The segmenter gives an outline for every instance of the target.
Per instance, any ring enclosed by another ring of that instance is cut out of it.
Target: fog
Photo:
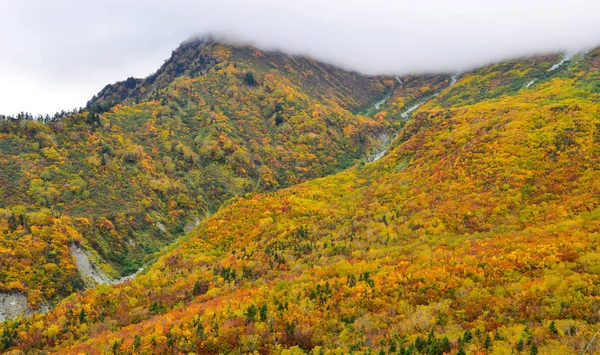
[[[579,51],[600,45],[600,22],[596,18],[600,11],[600,1],[584,0],[456,0],[367,0],[200,0],[196,1],[174,0],[167,1],[149,0],[53,0],[0,0],[0,113],[12,114],[21,111],[44,113],[82,106],[105,85],[131,76],[143,77],[153,73],[180,43],[191,36],[210,33],[254,44],[265,49],[277,49],[294,54],[305,54],[330,63],[369,74],[402,74],[420,72],[456,72],[513,57],[546,52]]]

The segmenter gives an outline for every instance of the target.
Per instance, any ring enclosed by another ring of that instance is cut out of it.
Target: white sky
[[[195,34],[216,33],[255,43],[262,48],[274,48],[293,53],[307,54],[322,60],[367,73],[405,74],[414,72],[459,71],[503,59],[542,52],[585,49],[600,45],[600,1],[596,0],[331,0],[82,0],[0,0],[0,113],[12,114],[22,110],[37,113],[48,113],[82,106],[105,85],[131,76],[143,77],[153,73],[182,41]]]

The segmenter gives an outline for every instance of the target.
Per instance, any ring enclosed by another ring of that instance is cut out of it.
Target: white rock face
[[[120,284],[135,277],[135,276],[144,269],[141,268],[133,274],[114,280],[111,279],[90,260],[90,252],[73,243],[70,246],[71,254],[75,261],[78,269],[84,281],[86,288],[92,288],[99,284]]]
[[[112,280],[90,260],[90,253],[73,242],[70,246],[71,254],[75,261],[78,269],[84,281],[86,288],[92,288],[99,284],[117,284],[122,283],[135,277],[144,268],[140,268],[136,273],[114,280]],[[12,292],[10,293],[0,293],[0,323],[5,321],[14,319],[21,315],[28,316],[37,313],[45,313],[49,311],[47,304],[42,304],[39,309],[30,309],[27,302],[27,296],[20,292]]]
[[[458,79],[459,74],[453,74],[453,76],[452,74],[450,78],[451,80],[451,81],[449,85],[449,87],[450,87],[456,84]]]
[[[0,293],[0,322],[13,319],[20,315],[28,313],[27,297],[21,293],[10,293],[8,294]]]
[[[405,119],[409,118],[411,113],[417,109],[427,101],[422,101],[424,102],[420,102],[410,107],[405,111],[401,114],[401,117]]]
[[[382,133],[378,138],[380,145],[379,149],[375,152],[367,157],[367,162],[373,162],[378,160],[384,156],[387,150],[387,149],[391,142],[391,140],[388,134],[384,133]]]
[[[558,69],[560,67],[567,61],[571,60],[576,54],[577,53],[568,53],[564,55],[560,62],[557,63],[552,66],[548,71],[549,72],[551,72]]]
[[[158,229],[165,233],[167,232],[166,226],[162,223],[160,222],[156,222],[156,225]]]
[[[184,230],[186,233],[189,232],[195,228],[199,226],[201,221],[199,217],[195,216],[193,222],[185,226]]]
[[[524,88],[528,88],[532,86],[537,80],[538,79],[534,79],[528,82],[528,83],[524,85]]]
[[[383,99],[375,103],[374,106],[375,110],[379,111],[379,110],[386,102],[386,101],[390,99],[392,95],[392,93],[388,93]]]
[[[29,316],[35,313],[44,313],[49,310],[48,306],[44,304],[37,310],[30,309],[27,303],[27,298],[25,294],[18,292],[12,293],[0,293],[0,323],[8,320],[12,320],[16,318],[21,315]]]
[[[95,286],[98,284],[103,284],[112,283],[109,277],[101,270],[91,261],[89,256],[89,252],[83,249],[73,242],[70,246],[71,255],[72,255],[76,263],[78,269],[84,281],[86,288],[90,288]]]
[[[113,280],[109,283],[114,284],[119,284],[132,279],[139,273],[145,269],[143,267],[139,269],[139,270],[132,274],[127,276],[125,276],[119,279]]]
[[[386,99],[385,98],[383,99],[382,100],[375,103],[374,106],[376,110],[379,110],[382,105],[386,102]]]
[[[372,154],[367,156],[366,161],[370,163],[374,162],[382,158],[386,153],[392,140],[389,135],[384,133],[379,136],[380,145],[379,149]],[[438,92],[407,108],[402,112],[400,116],[404,119],[409,119],[412,113],[416,110],[422,105],[426,103],[433,98],[439,96],[441,92]],[[455,74],[451,76],[451,81],[448,87],[450,87],[456,83],[459,77],[459,74]],[[375,107],[378,111],[379,107],[391,96],[387,96],[385,99],[379,102],[375,103]],[[399,82],[401,83],[400,77],[396,77]],[[395,139],[397,136],[392,138]]]
[[[383,150],[382,150],[370,158],[370,162],[373,162],[378,160],[384,156],[387,150],[387,149]]]

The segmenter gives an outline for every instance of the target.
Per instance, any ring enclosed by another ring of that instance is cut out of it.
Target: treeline
[[[15,115],[0,115],[0,121],[20,121],[27,120],[40,122],[47,123],[54,122],[59,119],[63,119],[72,115],[77,114],[81,114],[86,110],[81,107],[68,111],[62,110],[53,114],[54,115],[46,114],[45,115],[39,114],[35,115],[31,113],[27,112],[21,112]]]

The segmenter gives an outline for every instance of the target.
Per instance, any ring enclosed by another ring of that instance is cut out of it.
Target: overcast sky
[[[179,43],[195,34],[214,33],[252,42],[263,48],[274,48],[293,53],[310,55],[322,60],[367,73],[454,72],[516,56],[552,51],[575,51],[600,45],[600,0],[296,0],[0,0],[0,113],[15,113],[22,110],[37,113],[45,113],[82,106],[105,85],[131,76],[144,77],[155,71]]]

